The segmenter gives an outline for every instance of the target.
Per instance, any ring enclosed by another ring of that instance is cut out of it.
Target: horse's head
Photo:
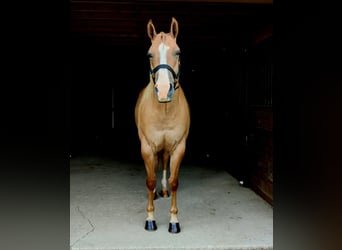
[[[154,26],[151,19],[147,25],[147,33],[151,40],[151,46],[148,51],[148,55],[150,59],[150,69],[151,79],[154,83],[155,87],[155,92],[157,96],[159,102],[169,102],[172,100],[174,92],[178,87],[178,82],[180,70],[180,50],[176,42],[176,40],[178,33],[178,23],[175,18],[172,18],[170,32],[168,33],[161,32],[157,34]]]

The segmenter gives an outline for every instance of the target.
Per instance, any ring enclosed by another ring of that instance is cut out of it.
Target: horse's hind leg
[[[180,231],[180,226],[177,215],[178,215],[177,200],[177,196],[176,198],[179,181],[178,183],[178,180],[179,168],[185,152],[185,142],[182,143],[181,142],[173,153],[170,159],[170,171],[169,184],[171,191],[171,202],[170,215],[169,232],[172,233],[179,233]]]
[[[161,182],[162,186],[162,191],[161,189],[160,195],[165,198],[169,197],[169,195],[167,185],[168,185],[167,180],[167,171],[169,160],[169,154],[166,152],[164,152],[162,160],[163,166],[163,173]]]

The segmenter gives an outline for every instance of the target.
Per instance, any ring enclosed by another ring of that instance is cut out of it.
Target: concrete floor
[[[273,209],[270,205],[248,188],[240,186],[237,180],[226,172],[216,167],[182,165],[179,178],[178,205],[181,230],[180,234],[172,234],[168,232],[170,198],[160,198],[155,201],[155,214],[157,222],[158,230],[154,232],[148,232],[143,229],[146,215],[147,194],[145,184],[145,169],[143,164],[123,163],[109,159],[98,157],[77,157],[70,160],[70,249],[74,250],[79,249],[95,250],[104,249],[108,250],[121,249],[242,249],[273,249]],[[158,174],[158,187],[160,187],[161,170]]]

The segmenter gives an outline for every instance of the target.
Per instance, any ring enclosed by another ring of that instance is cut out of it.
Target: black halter
[[[150,73],[152,77],[154,84],[156,83],[155,80],[155,73],[160,69],[166,69],[170,71],[174,79],[174,89],[176,89],[180,86],[177,85],[179,79],[180,71],[180,63],[179,65],[179,69],[177,75],[175,72],[168,64],[161,64],[159,65],[153,69],[150,69]]]

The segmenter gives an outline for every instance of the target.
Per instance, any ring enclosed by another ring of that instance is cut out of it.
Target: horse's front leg
[[[154,212],[154,202],[156,183],[156,178],[155,169],[156,165],[158,162],[157,155],[155,155],[149,145],[145,143],[142,143],[141,148],[142,156],[144,160],[146,171],[147,176],[146,180],[146,184],[148,192],[148,202],[146,210],[147,212],[147,216],[145,224],[145,229],[149,231],[153,231],[157,230],[156,219],[155,221]]]
[[[180,231],[180,225],[178,220],[177,195],[177,191],[179,182],[178,180],[179,168],[185,152],[185,142],[183,142],[178,145],[178,146],[172,154],[170,160],[170,169],[169,186],[171,190],[171,200],[170,217],[169,230],[167,230],[171,233],[179,233]]]

